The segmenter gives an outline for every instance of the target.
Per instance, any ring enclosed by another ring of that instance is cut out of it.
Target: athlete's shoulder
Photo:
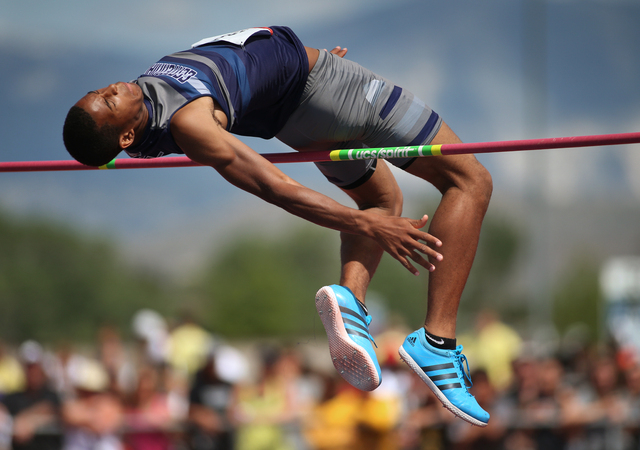
[[[173,132],[178,128],[191,128],[198,125],[197,121],[194,123],[197,117],[208,116],[213,117],[214,121],[226,130],[228,120],[226,114],[214,98],[206,96],[198,98],[187,104],[175,113],[171,120],[171,127]]]

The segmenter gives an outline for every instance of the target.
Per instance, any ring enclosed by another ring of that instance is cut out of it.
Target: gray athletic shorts
[[[319,59],[310,73],[299,106],[293,113],[276,137],[295,150],[304,151],[388,147],[429,144],[440,128],[443,119],[411,93],[355,63],[322,50]],[[315,163],[329,181],[344,189],[352,189],[366,182],[375,170],[377,160],[359,160]],[[415,158],[399,158],[387,160],[400,168],[407,168]]]

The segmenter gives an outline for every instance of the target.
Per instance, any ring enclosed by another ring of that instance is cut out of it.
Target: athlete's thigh
[[[383,160],[379,160],[375,172],[367,181],[355,188],[342,190],[354,200],[360,209],[380,208],[389,214],[398,215],[402,212],[402,193],[399,186],[388,165]]]

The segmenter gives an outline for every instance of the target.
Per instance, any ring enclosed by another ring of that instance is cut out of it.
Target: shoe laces
[[[368,331],[368,328],[372,320],[372,318],[368,313],[368,309],[365,304],[358,299],[356,297],[356,300],[359,305],[363,310],[365,314],[365,318],[367,327],[367,332],[369,340],[371,341],[376,348],[378,348],[378,347],[376,343],[371,335]]]
[[[468,361],[466,356],[462,353],[463,347],[462,345],[458,345],[453,356],[457,361],[457,363],[466,380],[469,382],[469,387],[474,386],[471,379],[469,366]],[[466,366],[466,371],[465,369]]]
[[[372,317],[369,315],[365,316],[365,318],[367,327],[367,331],[368,329],[368,327],[372,320]],[[370,333],[368,332],[368,337],[375,347],[378,348],[377,344],[376,343]]]

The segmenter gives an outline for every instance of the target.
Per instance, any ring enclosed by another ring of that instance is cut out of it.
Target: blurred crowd
[[[126,343],[116,330],[104,326],[94,344],[84,348],[63,344],[52,347],[31,340],[16,346],[0,343],[0,450],[38,449],[91,450],[343,450],[545,449],[595,450],[640,449],[640,364],[634,353],[618,346],[575,345],[543,350],[522,339],[517,332],[490,313],[480,314],[474,332],[460,338],[473,370],[471,391],[492,416],[487,428],[472,427],[444,409],[429,390],[397,357],[397,349],[408,331],[400,325],[390,325],[376,334],[377,349],[383,372],[383,384],[371,393],[350,388],[333,370],[324,343],[305,342],[289,345],[273,342],[226,343],[191,320],[185,320],[170,328],[154,311],[141,311],[134,320],[135,341]]]

